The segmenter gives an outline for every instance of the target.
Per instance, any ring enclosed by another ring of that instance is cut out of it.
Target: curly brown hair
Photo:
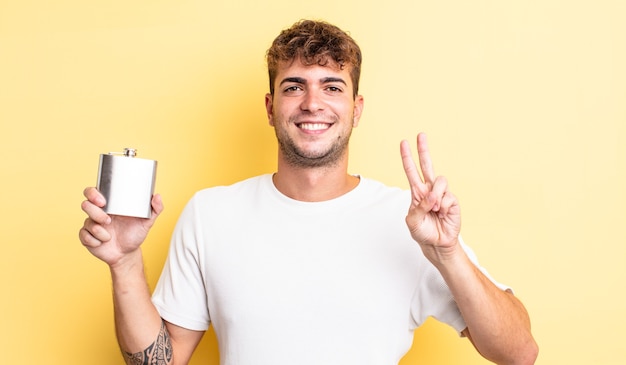
[[[270,92],[273,96],[275,79],[278,69],[278,64],[282,61],[292,61],[298,58],[306,65],[316,64],[324,66],[333,61],[338,64],[340,68],[351,67],[350,73],[352,81],[354,96],[358,95],[358,89],[362,57],[360,48],[348,34],[336,26],[323,21],[301,20],[289,28],[282,31],[273,42],[266,54],[269,76]]]

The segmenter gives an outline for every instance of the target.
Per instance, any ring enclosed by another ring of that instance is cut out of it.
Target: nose
[[[303,96],[302,101],[300,107],[303,111],[315,112],[323,109],[324,104],[320,94],[314,90],[308,90]]]

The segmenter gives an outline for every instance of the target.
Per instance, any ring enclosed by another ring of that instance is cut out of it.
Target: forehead
[[[298,77],[310,81],[315,81],[330,77],[336,78],[340,78],[345,81],[345,83],[351,87],[353,86],[350,74],[352,67],[351,65],[346,65],[342,68],[338,63],[332,60],[328,60],[325,64],[321,65],[317,63],[307,64],[303,62],[299,57],[290,61],[280,61],[277,66],[276,79],[276,84],[278,84],[287,78]]]

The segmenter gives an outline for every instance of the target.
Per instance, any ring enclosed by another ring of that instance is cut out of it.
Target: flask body
[[[106,200],[106,204],[103,209],[109,214],[146,218],[150,218],[152,212],[151,201],[155,186],[157,161],[133,157],[126,154],[120,155],[111,154],[100,154],[97,188],[104,196]]]

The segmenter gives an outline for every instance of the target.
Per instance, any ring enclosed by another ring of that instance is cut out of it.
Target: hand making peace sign
[[[448,189],[448,184],[446,178],[442,176],[435,176],[425,134],[421,133],[417,137],[417,145],[421,175],[412,156],[410,146],[407,141],[401,141],[401,155],[404,169],[409,182],[412,196],[411,203],[406,219],[407,226],[412,236],[420,245],[426,257],[433,263],[439,263],[452,256],[460,247],[458,238],[461,224],[460,207],[457,199]]]

